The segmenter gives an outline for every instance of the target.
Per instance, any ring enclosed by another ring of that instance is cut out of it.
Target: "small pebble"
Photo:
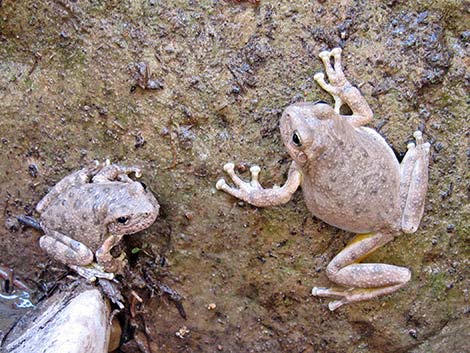
[[[417,339],[417,331],[414,329],[410,329],[408,332],[410,336],[414,338],[415,339]]]
[[[28,167],[29,173],[33,178],[37,177],[38,173],[38,169],[36,165],[37,164],[30,164]]]

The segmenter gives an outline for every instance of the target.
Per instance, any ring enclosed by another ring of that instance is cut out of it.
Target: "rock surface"
[[[7,337],[2,349],[10,353],[28,353],[32,352],[53,353],[107,353],[109,336],[109,306],[98,289],[81,286],[71,291],[59,292],[41,303],[35,310],[23,317]]]

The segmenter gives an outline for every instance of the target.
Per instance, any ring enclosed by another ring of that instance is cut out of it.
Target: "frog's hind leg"
[[[102,271],[93,261],[94,257],[93,252],[85,245],[56,231],[50,231],[41,237],[39,243],[41,248],[52,258],[65,264],[89,281],[93,281],[97,278],[113,279],[115,274]]]
[[[138,178],[142,175],[141,169],[137,167],[129,167],[112,164],[109,164],[108,160],[108,164],[97,174],[93,178],[93,182],[96,183],[113,181],[130,182],[134,182],[128,175],[132,173]]]
[[[339,288],[324,288],[314,287],[311,295],[323,297],[334,297],[340,299],[329,303],[329,309],[333,311],[342,305],[354,302],[372,299],[378,296],[394,292],[405,285],[411,279],[411,272],[406,268],[387,264],[375,263],[359,263],[360,261],[380,247],[394,239],[392,235],[384,233],[375,233],[371,234],[365,234],[356,236],[329,264],[326,271],[330,280],[338,284],[347,288],[343,289]]]
[[[85,245],[56,231],[47,231],[49,232],[40,238],[39,245],[48,255],[65,264],[85,266],[92,263],[94,256],[92,251]]]
[[[400,195],[402,215],[401,224],[402,230],[406,233],[412,233],[416,231],[418,227],[424,211],[424,204],[428,182],[428,172],[430,143],[424,143],[421,131],[417,131],[413,134],[416,141],[416,145],[411,142],[408,146],[408,150],[400,166]]]

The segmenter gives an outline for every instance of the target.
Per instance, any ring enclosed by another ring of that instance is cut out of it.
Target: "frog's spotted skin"
[[[369,299],[398,290],[410,280],[411,274],[407,268],[384,264],[358,263],[381,246],[391,241],[398,232],[412,233],[417,229],[424,211],[424,203],[427,187],[430,143],[424,143],[420,130],[413,133],[417,144],[410,144],[404,160],[399,164],[392,150],[385,141],[375,130],[363,126],[373,118],[373,113],[362,95],[345,77],[341,67],[341,48],[320,53],[329,83],[325,82],[325,74],[319,73],[313,76],[320,86],[332,95],[335,101],[335,109],[323,103],[297,103],[287,107],[282,116],[280,124],[281,135],[285,146],[293,160],[286,183],[281,188],[263,189],[258,182],[259,167],[252,167],[252,181],[248,184],[235,175],[232,162],[223,166],[237,187],[230,187],[223,178],[217,182],[216,187],[240,199],[259,207],[283,204],[289,201],[296,189],[301,186],[308,209],[317,217],[336,227],[359,234],[353,241],[330,262],[326,271],[329,279],[347,289],[314,287],[311,293],[316,296],[333,297],[338,299],[328,304],[331,311],[344,304]],[[340,107],[345,103],[352,109],[353,115],[340,115]]]
[[[40,240],[40,246],[52,257],[70,266],[88,278],[96,277],[100,272],[78,268],[92,263],[95,256],[98,263],[108,272],[121,272],[125,263],[120,259],[113,258],[109,251],[120,241],[123,235],[135,233],[148,227],[155,221],[159,211],[159,205],[152,193],[142,184],[131,179],[128,174],[133,173],[137,176],[141,175],[140,168],[112,165],[108,162],[104,164],[95,164],[75,172],[61,180],[38,204],[36,208],[41,215],[40,222],[45,234]],[[106,273],[100,277],[111,278]]]

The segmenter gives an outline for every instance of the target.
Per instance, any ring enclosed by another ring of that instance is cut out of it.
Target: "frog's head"
[[[298,165],[303,166],[320,155],[326,146],[333,124],[333,118],[336,114],[333,108],[323,102],[315,103],[296,103],[289,106],[284,110],[280,123],[281,134],[285,147],[292,158]]]
[[[107,225],[109,233],[115,235],[132,234],[145,229],[152,225],[159,213],[159,205],[154,195],[143,183],[137,182],[128,183],[126,182],[114,190],[108,206],[108,213],[105,222]]]

